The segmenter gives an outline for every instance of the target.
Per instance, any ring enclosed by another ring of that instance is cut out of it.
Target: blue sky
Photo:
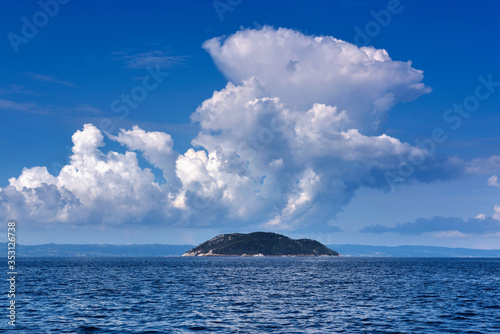
[[[500,103],[499,28],[497,3],[409,1],[234,1],[178,2],[111,1],[103,3],[76,1],[11,2],[0,21],[2,66],[0,70],[0,219],[18,221],[20,243],[199,243],[219,233],[270,230],[296,237],[313,237],[323,242],[383,245],[413,244],[500,249],[500,189],[496,175],[500,175]],[[275,131],[269,122],[278,119],[283,128]],[[419,147],[419,142],[431,143],[436,146]]]

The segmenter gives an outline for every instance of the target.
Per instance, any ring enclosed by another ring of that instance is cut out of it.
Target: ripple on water
[[[18,329],[20,333],[181,333],[207,332],[230,333],[248,332],[297,333],[454,333],[500,333],[499,296],[500,259],[293,258],[59,258],[24,258],[20,262]]]

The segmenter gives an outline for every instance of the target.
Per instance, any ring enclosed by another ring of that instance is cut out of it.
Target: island
[[[338,252],[334,251],[317,241],[309,239],[292,239],[286,236],[275,233],[267,232],[256,232],[247,234],[240,233],[224,234],[217,236],[184,253],[183,256],[189,256],[193,257],[200,256],[341,256]]]

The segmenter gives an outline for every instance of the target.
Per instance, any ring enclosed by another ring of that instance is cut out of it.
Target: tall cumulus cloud
[[[449,170],[449,162],[432,156],[426,151],[383,133],[387,112],[397,103],[410,101],[430,91],[422,82],[424,72],[412,68],[412,63],[392,60],[387,51],[370,47],[361,47],[327,36],[309,36],[293,30],[265,27],[259,30],[242,30],[226,38],[213,38],[202,45],[229,81],[226,86],[201,103],[191,117],[201,130],[192,141],[193,147],[183,153],[175,152],[173,139],[166,133],[145,131],[136,126],[129,130],[123,129],[116,135],[104,134],[93,125],[87,124],[73,135],[73,147],[70,161],[57,176],[49,174],[45,167],[25,168],[19,177],[9,179],[9,186],[0,190],[0,215],[5,218],[48,223],[107,223],[111,224],[157,222],[173,225],[258,224],[269,229],[284,230],[325,224],[350,201],[357,189],[364,187],[388,188],[384,173],[396,170],[404,159],[424,160],[423,170]],[[124,145],[125,153],[101,152],[106,139]],[[142,156],[152,167],[160,169],[166,182],[159,182],[150,168],[141,168],[137,155]]]

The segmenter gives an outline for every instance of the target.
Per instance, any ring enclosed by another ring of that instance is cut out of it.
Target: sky
[[[500,248],[500,67],[498,61],[500,30],[498,2],[446,1],[263,1],[233,0],[199,1],[116,1],[40,0],[8,3],[0,21],[0,221],[16,221],[18,243],[197,244],[222,233],[272,231],[296,238],[312,238],[328,244],[403,245],[425,245],[489,249]]]

